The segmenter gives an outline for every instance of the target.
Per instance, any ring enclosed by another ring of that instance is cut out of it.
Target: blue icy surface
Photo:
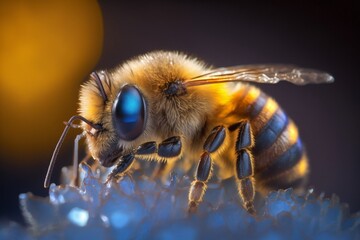
[[[157,239],[161,240],[178,239],[291,239],[360,239],[360,214],[350,215],[347,205],[341,204],[335,195],[328,199],[321,194],[317,195],[310,189],[305,195],[297,196],[291,189],[272,192],[264,199],[257,199],[256,206],[258,214],[256,218],[248,214],[241,206],[236,192],[222,183],[210,183],[204,201],[200,206],[197,213],[189,216],[186,211],[188,191],[191,180],[188,176],[180,177],[173,175],[167,184],[152,180],[144,175],[135,174],[131,176],[125,176],[118,182],[104,183],[105,173],[98,170],[92,170],[83,163],[80,168],[80,187],[76,188],[66,184],[58,186],[51,184],[48,198],[35,197],[30,193],[20,195],[20,205],[28,225],[27,229],[15,223],[0,223],[0,239]]]

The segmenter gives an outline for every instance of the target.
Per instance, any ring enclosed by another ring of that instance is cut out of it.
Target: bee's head
[[[102,71],[96,73],[92,73],[89,81],[83,85],[80,95],[80,114],[93,123],[101,125],[102,129],[93,134],[91,125],[83,123],[82,127],[87,133],[87,141],[91,155],[100,162],[103,166],[108,167],[112,166],[117,159],[125,153],[131,151],[134,145],[134,140],[138,139],[144,132],[147,121],[147,105],[142,93],[135,85],[130,84],[126,84],[121,85],[115,84],[109,73]]]

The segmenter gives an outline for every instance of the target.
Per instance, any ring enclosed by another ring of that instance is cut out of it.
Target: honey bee
[[[217,165],[219,170],[215,174],[221,179],[234,177],[243,206],[250,214],[255,214],[254,202],[255,190],[264,194],[271,190],[291,187],[300,189],[304,184],[308,171],[308,160],[296,126],[275,101],[250,83],[276,83],[282,79],[298,85],[310,83],[327,83],[333,81],[333,77],[324,72],[287,65],[250,65],[227,67],[215,69],[208,67],[201,61],[178,52],[156,51],[135,58],[110,71],[101,71],[92,73],[89,80],[81,87],[79,113],[68,121],[51,159],[44,186],[48,188],[51,174],[57,154],[66,134],[75,120],[81,120],[82,136],[86,136],[88,150],[92,157],[105,167],[114,167],[106,179],[109,181],[128,172],[136,160],[154,160],[165,163],[159,176],[167,175],[174,167],[187,171],[196,163],[197,167],[188,195],[188,210],[194,213],[202,200],[206,190],[208,181],[213,173],[213,166]]]

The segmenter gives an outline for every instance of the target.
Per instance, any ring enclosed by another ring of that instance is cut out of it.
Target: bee
[[[197,59],[178,52],[156,51],[138,57],[128,61],[113,70],[93,72],[89,79],[81,88],[79,114],[70,118],[54,151],[44,184],[48,188],[52,170],[61,145],[69,129],[75,120],[80,120],[83,132],[79,138],[85,135],[89,154],[104,167],[113,167],[107,178],[108,182],[129,172],[135,161],[152,159],[164,163],[160,175],[168,174],[173,168],[180,168],[186,173],[194,164],[198,164],[189,190],[188,201],[188,212],[195,212],[205,193],[207,184],[213,173],[213,166],[217,165],[216,175],[220,180],[234,177],[242,204],[249,213],[255,214],[254,201],[255,191],[266,194],[269,190],[291,188],[300,189],[304,185],[309,169],[307,156],[295,124],[280,107],[277,102],[250,83],[268,83],[273,84],[283,80],[299,85],[311,83],[328,83],[333,81],[333,77],[324,72],[287,65],[248,65],[228,67],[214,69]]]

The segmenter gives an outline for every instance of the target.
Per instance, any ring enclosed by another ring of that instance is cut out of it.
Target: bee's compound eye
[[[135,86],[129,85],[125,85],[121,90],[117,96],[112,108],[112,117],[114,126],[120,138],[129,141],[133,140],[139,136],[143,132],[145,125],[146,112],[146,107],[144,99],[141,93]]]

